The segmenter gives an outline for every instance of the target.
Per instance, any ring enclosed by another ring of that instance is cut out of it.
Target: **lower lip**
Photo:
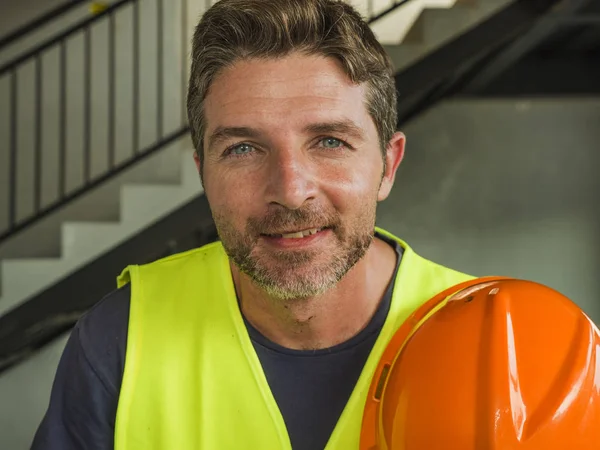
[[[314,244],[320,240],[326,237],[332,231],[328,229],[324,229],[316,233],[316,234],[301,238],[287,238],[279,237],[261,236],[261,239],[270,245],[281,248],[303,248]]]

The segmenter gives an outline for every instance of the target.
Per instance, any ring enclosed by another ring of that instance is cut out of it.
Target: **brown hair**
[[[257,58],[275,58],[285,56],[294,51],[299,51],[309,55],[321,55],[337,59],[352,82],[358,84],[368,82],[366,105],[378,131],[381,147],[384,154],[387,144],[395,131],[397,118],[396,91],[391,60],[367,24],[353,7],[341,0],[221,0],[209,9],[203,16],[195,31],[192,44],[192,62],[187,103],[188,114],[193,144],[202,162],[203,156],[203,139],[206,127],[203,104],[211,83],[221,70],[242,59]]]

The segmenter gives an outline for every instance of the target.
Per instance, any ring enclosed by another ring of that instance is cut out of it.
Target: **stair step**
[[[3,280],[3,290],[0,300],[0,315],[4,314],[11,309],[26,301],[30,297],[41,291],[47,286],[55,283],[65,276],[65,267],[64,260],[57,258],[50,258],[42,259],[32,258],[22,259],[6,260],[1,262],[1,268],[0,272]]]
[[[64,278],[83,265],[91,261],[118,244],[134,235],[157,220],[183,205],[203,192],[199,176],[194,163],[192,151],[188,150],[181,158],[180,185],[162,185],[158,184],[140,185],[122,185],[120,198],[121,222],[67,222],[61,225],[62,258],[39,258],[6,260],[1,262],[0,272],[3,282],[3,288],[0,294],[0,315],[11,309]]]
[[[121,190],[121,219],[124,224],[155,221],[181,206],[195,197],[202,194],[203,190],[199,175],[194,160],[192,151],[188,150],[181,154],[180,171],[180,185],[124,185]]]
[[[126,185],[122,187],[121,194],[121,219],[124,224],[143,224],[147,225],[157,220],[181,206],[195,196],[201,193],[199,182],[195,190],[190,185],[186,186],[135,185]]]
[[[383,45],[392,59],[396,72],[412,64],[450,40],[460,35],[487,18],[491,14],[501,8],[508,0],[477,0],[484,3],[475,3],[463,1],[450,8],[425,8],[408,33],[410,39],[398,45]],[[415,36],[420,36],[421,42]]]
[[[413,29],[414,23],[421,13],[423,6],[413,1],[411,1],[373,23],[371,27],[379,42],[385,45],[396,45],[404,41],[407,35],[410,35],[412,42],[420,40],[419,32]]]
[[[405,4],[373,23],[371,27],[381,43],[385,45],[396,45],[402,42],[407,42],[416,43],[420,41],[421,31],[418,27],[415,27],[415,22],[424,8],[450,8],[455,4],[456,0],[413,0]],[[380,5],[375,7],[375,11],[383,11],[392,3],[388,0],[380,0]]]
[[[73,258],[82,254],[94,258],[109,250],[116,245],[123,239],[124,231],[123,226],[119,223],[81,222],[67,222],[62,225],[62,254],[63,258]]]

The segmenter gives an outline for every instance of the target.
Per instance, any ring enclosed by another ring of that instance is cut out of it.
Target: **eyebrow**
[[[260,132],[254,128],[246,127],[217,127],[210,136],[208,140],[208,149],[212,148],[212,147],[218,143],[233,137],[237,137],[240,138],[245,137],[256,138],[260,136]]]
[[[363,129],[350,120],[346,119],[337,121],[316,123],[307,125],[303,131],[308,134],[334,134],[338,133],[346,135],[358,140],[363,141],[365,140],[365,134]]]
[[[365,135],[363,129],[350,120],[340,120],[338,121],[313,123],[306,126],[302,131],[306,134],[333,134],[340,133],[361,141],[365,141]],[[223,127],[219,126],[211,134],[208,140],[208,148],[210,149],[220,142],[232,138],[259,138],[262,133],[257,129],[249,127]]]

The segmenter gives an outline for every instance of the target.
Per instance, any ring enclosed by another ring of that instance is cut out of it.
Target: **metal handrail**
[[[92,17],[87,18],[54,36],[22,55],[3,65],[0,69],[0,75],[9,85],[8,114],[10,135],[8,141],[10,146],[8,168],[9,193],[8,202],[8,227],[0,230],[0,242],[5,240],[150,156],[188,132],[185,114],[182,107],[180,124],[163,130],[164,105],[163,74],[165,67],[162,59],[163,39],[163,0],[158,0],[155,30],[157,41],[156,94],[157,98],[156,119],[158,133],[155,139],[143,148],[139,148],[140,112],[139,105],[141,72],[140,67],[140,9],[138,0],[120,0]],[[130,156],[123,161],[116,161],[116,65],[116,15],[127,4],[133,5],[131,30],[133,35],[133,75],[131,145]],[[92,178],[91,171],[92,150],[92,55],[95,49],[92,45],[91,26],[101,20],[108,21],[108,42],[104,43],[108,46],[108,128],[107,132],[108,150],[106,157],[108,168]],[[84,36],[84,57],[78,59],[84,85],[83,128],[83,143],[81,159],[83,163],[83,181],[67,191],[67,157],[66,148],[69,131],[67,121],[67,72],[69,55],[66,42],[75,34]],[[57,52],[59,62],[58,83],[59,103],[51,114],[58,116],[58,173],[53,178],[58,186],[59,195],[47,205],[42,205],[42,177],[44,169],[42,163],[43,147],[43,124],[47,119],[43,113],[43,97],[45,68],[43,56],[51,52]],[[34,81],[29,83],[33,92],[35,104],[31,115],[26,119],[32,122],[34,142],[34,155],[31,186],[33,191],[33,212],[18,218],[18,198],[17,194],[19,165],[20,149],[18,139],[21,101],[18,94],[27,80],[20,77],[19,69],[34,64]],[[183,1],[181,11],[182,33],[188,32],[184,26],[187,14],[186,2]],[[182,35],[181,54],[183,62],[187,57],[187,36]],[[182,76],[181,96],[184,96],[186,79]]]
[[[16,66],[21,64],[59,43],[75,33],[84,29],[106,16],[114,14],[117,10],[126,5],[132,3],[139,1],[137,0],[121,0],[111,5],[102,11],[71,26],[65,30],[48,39],[25,53],[14,58],[0,67],[0,76],[1,76]]]
[[[392,1],[390,6],[389,6],[378,13],[373,13],[373,8],[374,0],[368,0],[368,6],[369,16],[367,20],[368,23],[371,24],[386,16],[393,11],[407,3],[413,0],[408,0]]]
[[[6,46],[30,33],[35,31],[41,27],[61,16],[67,13],[76,7],[89,0],[71,0],[64,3],[58,7],[48,12],[26,24],[20,27],[16,30],[8,34],[0,39],[0,49],[5,46]]]
[[[138,0],[120,0],[92,17],[83,20],[51,38],[24,54],[17,57],[0,67],[0,75],[6,73],[11,67],[22,63],[38,53],[43,51],[54,45],[70,35],[87,27],[92,23],[106,15],[112,14],[116,10],[125,5]],[[367,0],[369,15],[367,22],[371,24],[379,20],[403,5],[413,0],[392,1],[390,6],[377,13],[373,13],[374,0]],[[38,26],[59,15],[69,10],[73,7],[87,0],[76,0],[67,7],[60,8],[33,22],[31,26],[34,24],[39,24]],[[8,36],[0,41],[0,47],[5,46],[5,41],[14,40],[13,34],[17,38],[27,33],[26,30],[18,33],[16,32]]]

